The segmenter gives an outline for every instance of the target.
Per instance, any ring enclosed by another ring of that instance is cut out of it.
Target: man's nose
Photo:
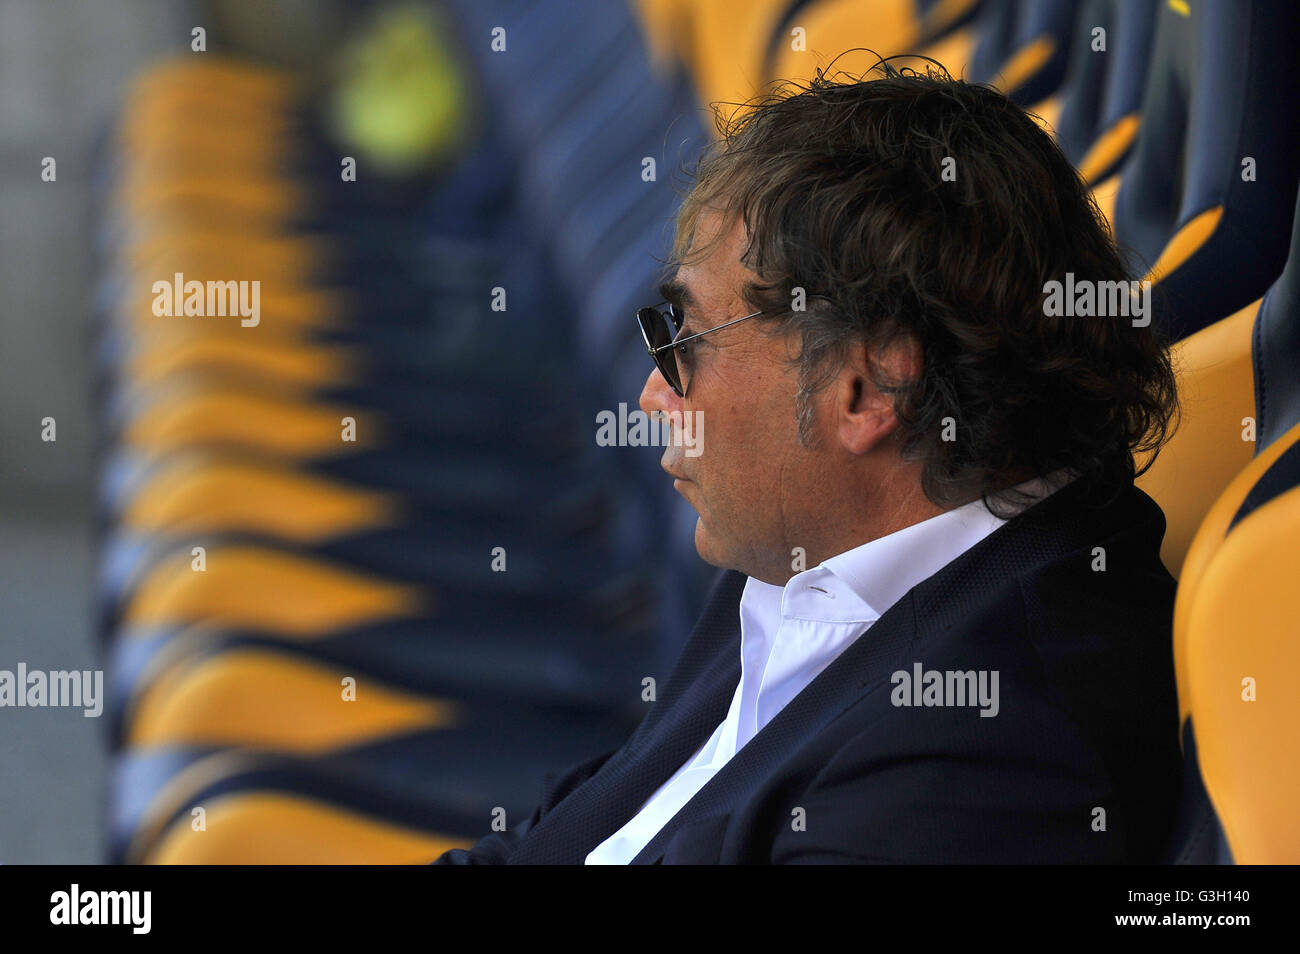
[[[639,400],[639,405],[642,411],[648,416],[657,411],[663,412],[676,411],[680,412],[682,408],[681,400],[668,384],[659,369],[655,366],[649,374]]]

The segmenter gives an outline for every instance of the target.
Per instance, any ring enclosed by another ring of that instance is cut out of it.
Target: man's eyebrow
[[[679,280],[674,279],[660,284],[659,291],[664,300],[670,303],[679,309],[698,310],[698,304],[691,290]]]

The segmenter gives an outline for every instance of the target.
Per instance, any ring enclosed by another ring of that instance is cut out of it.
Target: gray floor
[[[89,504],[94,484],[87,352],[91,253],[88,176],[94,137],[121,98],[125,83],[142,65],[167,52],[187,53],[192,6],[173,0],[0,0],[0,670],[102,668],[91,630],[92,561]],[[103,720],[84,718],[80,709],[0,707],[0,863],[95,863],[102,859],[105,753]],[[57,421],[57,442],[40,441],[40,420],[48,415]],[[41,161],[48,155],[57,160],[57,181],[40,180]]]

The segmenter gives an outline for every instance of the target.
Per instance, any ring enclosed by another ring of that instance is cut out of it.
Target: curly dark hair
[[[800,435],[808,441],[808,398],[835,376],[850,346],[884,347],[899,336],[912,336],[920,346],[924,370],[913,380],[874,382],[895,396],[900,454],[922,464],[922,489],[931,501],[945,508],[981,496],[992,511],[991,497],[1029,477],[1065,470],[1110,498],[1147,468],[1176,425],[1178,407],[1167,343],[1155,322],[1143,327],[1117,317],[1056,317],[1045,310],[1045,285],[1072,272],[1076,283],[1132,281],[1088,188],[1057,145],[1031,116],[994,89],[953,79],[941,67],[899,71],[884,59],[861,78],[817,75],[805,85],[785,83],[732,111],[715,106],[719,139],[701,158],[679,214],[671,264],[679,266],[706,253],[713,243],[693,245],[697,221],[705,210],[743,219],[749,241],[741,261],[758,276],[743,292],[755,311],[773,312],[773,331],[800,331]],[[808,301],[802,312],[790,307],[800,289]],[[1139,471],[1135,453],[1150,457]]]

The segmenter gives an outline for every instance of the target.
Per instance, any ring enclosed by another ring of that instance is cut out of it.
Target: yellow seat
[[[195,381],[205,385],[224,380],[250,380],[274,388],[286,397],[306,400],[315,389],[343,386],[360,380],[359,357],[342,346],[302,342],[280,338],[259,339],[255,346],[236,336],[207,335],[182,339],[171,347],[151,348],[148,340],[129,354],[124,363],[127,379],[138,388],[157,386],[171,379]]]
[[[273,284],[280,290],[310,287],[315,272],[326,266],[334,250],[329,243],[310,237],[284,235],[257,238],[216,231],[202,231],[196,228],[175,236],[143,236],[123,246],[124,264],[147,278],[151,293],[154,281],[161,280],[172,283],[175,271],[183,273],[185,280],[222,281],[237,279],[259,280],[263,289]]]
[[[936,61],[945,68],[954,79],[965,79],[977,41],[977,32],[974,26],[965,26],[926,45],[921,50],[920,54]]]
[[[471,847],[473,840],[439,837],[339,808],[305,797],[263,792],[220,796],[205,806],[207,830],[195,832],[187,815],[173,823],[159,844],[141,860],[147,864],[248,865],[399,864],[426,864],[450,849]]]
[[[252,533],[307,546],[366,528],[395,525],[404,512],[394,495],[267,463],[189,456],[152,472],[134,495],[119,522],[130,533],[172,536],[194,536],[216,533]]]
[[[882,0],[867,4],[852,0],[824,0],[810,5],[799,12],[791,23],[805,31],[801,39],[805,49],[796,49],[789,31],[780,39],[773,72],[775,79],[805,82],[833,61],[833,70],[859,76],[871,69],[880,57],[914,52],[922,38],[923,24],[918,16],[914,0]]]
[[[662,74],[670,73],[680,63],[684,64],[685,48],[689,39],[691,27],[692,6],[689,0],[637,0],[635,6],[654,68]]]
[[[340,405],[280,400],[235,387],[219,385],[190,394],[181,392],[155,398],[124,425],[122,438],[125,445],[144,456],[159,457],[193,447],[222,448],[259,453],[275,460],[298,460],[354,453],[358,450],[382,445],[388,435],[381,417]]]
[[[149,565],[142,580],[133,581],[132,592],[122,614],[123,626],[169,626],[203,622],[214,627],[245,628],[306,641],[331,631],[388,620],[424,616],[432,610],[432,593],[426,588],[392,581],[309,557],[248,545],[213,545],[205,550],[205,570],[194,570],[190,549],[178,550],[169,561]]]
[[[139,165],[152,174],[159,175],[181,172],[203,172],[240,177],[280,176],[294,141],[285,134],[273,128],[259,127],[248,128],[241,134],[230,131],[231,123],[224,125],[200,125],[189,117],[179,117],[162,124],[159,129],[128,138],[119,137],[118,143],[126,161]]]
[[[1079,164],[1079,173],[1086,183],[1095,184],[1096,179],[1114,164],[1131,149],[1140,128],[1140,116],[1135,113],[1125,117],[1099,136]]]
[[[690,34],[684,45],[687,61],[701,99],[705,104],[743,103],[761,91],[769,78],[766,74],[767,58],[774,34],[789,6],[788,0],[703,0],[689,5],[686,23]]]
[[[1114,210],[1121,183],[1120,175],[1116,174],[1093,188],[1092,195],[1107,225],[1113,231]]]
[[[145,347],[166,347],[210,336],[230,336],[256,348],[273,339],[300,344],[311,331],[337,329],[343,325],[343,316],[355,307],[348,294],[332,289],[293,287],[287,288],[277,284],[259,286],[259,322],[255,325],[243,326],[240,317],[165,315],[154,315],[154,308],[163,292],[154,293],[148,275],[129,276],[134,285],[128,288],[118,307],[130,330],[140,336]],[[236,280],[232,278],[212,278],[212,272],[204,273],[183,273],[185,280],[219,281]]]
[[[1048,64],[1057,50],[1056,38],[1049,36],[1039,36],[1014,51],[999,70],[994,80],[996,87],[1010,93],[1026,83]]]
[[[1062,98],[1058,95],[1054,95],[1032,107],[1029,111],[1032,117],[1051,135],[1055,136],[1056,127],[1063,103]]]
[[[133,697],[124,721],[126,743],[131,746],[174,746],[259,748],[301,754],[319,754],[398,734],[444,728],[455,724],[457,708],[453,703],[412,694],[369,678],[360,680],[350,701],[343,698],[348,673],[331,666],[251,648],[228,650],[212,656],[192,655],[182,659],[151,680],[138,698]]]
[[[1294,688],[1300,680],[1300,639],[1295,621],[1293,594],[1300,529],[1300,424],[1266,448],[1235,478],[1210,510],[1189,551],[1175,606],[1174,643],[1181,723],[1191,720],[1201,777],[1236,864],[1293,863],[1300,857],[1300,821],[1294,809],[1300,793],[1300,695]],[[1240,517],[1244,505],[1256,494],[1263,502]]]
[[[301,185],[287,180],[189,174],[158,177],[146,174],[135,164],[130,163],[111,200],[140,232],[156,235],[205,230],[237,232],[242,237],[261,239],[282,233],[285,220],[306,210],[307,198]]]
[[[921,15],[921,33],[924,41],[931,42],[954,32],[975,11],[979,0],[937,0]]]
[[[200,97],[206,100],[220,101],[235,95],[251,109],[284,103],[294,94],[293,74],[274,68],[213,52],[200,57],[182,56],[153,65],[133,80],[127,96],[127,109],[149,102],[170,101],[177,98]]]
[[[1177,374],[1181,416],[1179,428],[1137,484],[1162,507],[1168,523],[1161,554],[1167,570],[1178,579],[1189,545],[1214,501],[1251,460],[1257,444],[1245,438],[1247,422],[1255,417],[1254,373],[1252,363],[1252,334],[1260,302],[1256,302],[1236,314],[1174,344],[1171,356]]]

